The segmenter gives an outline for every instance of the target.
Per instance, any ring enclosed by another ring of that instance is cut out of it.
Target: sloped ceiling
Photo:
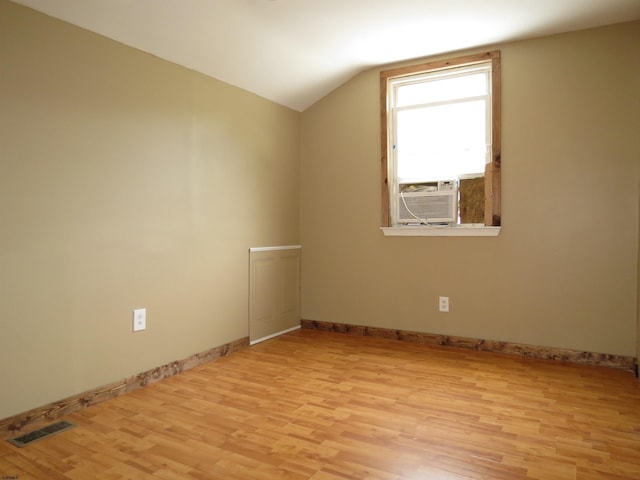
[[[473,47],[570,31],[640,19],[640,0],[13,0],[18,3],[231,84],[301,112],[362,70],[378,65]]]

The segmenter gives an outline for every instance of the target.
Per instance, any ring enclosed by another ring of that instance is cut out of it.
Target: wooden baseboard
[[[27,430],[38,428],[41,424],[50,422],[71,413],[138,389],[216,359],[241,350],[249,346],[249,338],[245,337],[226,344],[195,354],[191,356],[138,374],[114,383],[96,388],[38,408],[10,417],[0,420],[0,438],[6,438],[14,436]]]
[[[433,334],[401,330],[310,320],[302,319],[301,324],[302,328],[336,332],[359,336],[366,336],[407,341],[429,345],[463,348],[498,353],[513,354],[540,359],[555,360],[598,366],[603,366],[633,371],[636,364],[636,358],[626,356],[596,353],[549,347],[544,347],[499,341]]]

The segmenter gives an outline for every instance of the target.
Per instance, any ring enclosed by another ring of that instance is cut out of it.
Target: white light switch
[[[133,332],[141,331],[146,329],[146,307],[141,309],[135,309],[133,312]]]

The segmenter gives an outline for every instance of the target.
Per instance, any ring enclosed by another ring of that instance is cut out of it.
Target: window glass
[[[449,76],[442,78],[440,76],[420,77],[408,84],[398,86],[396,106],[401,107],[405,106],[446,101],[454,99],[486,95],[488,91],[487,73],[477,73],[477,74],[453,77]]]
[[[468,102],[456,103],[398,111],[396,125],[397,142],[395,148],[397,167],[397,177],[400,182],[443,179],[457,177],[464,174],[483,174],[487,160],[487,151],[486,100],[478,100]]]

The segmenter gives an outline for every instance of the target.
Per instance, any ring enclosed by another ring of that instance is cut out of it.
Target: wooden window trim
[[[392,69],[380,72],[381,137],[381,171],[382,175],[381,194],[382,199],[381,220],[382,227],[391,227],[388,158],[388,81],[393,78],[470,65],[488,61],[492,61],[492,161],[486,165],[485,174],[485,226],[501,226],[501,78],[500,51],[487,52]]]

